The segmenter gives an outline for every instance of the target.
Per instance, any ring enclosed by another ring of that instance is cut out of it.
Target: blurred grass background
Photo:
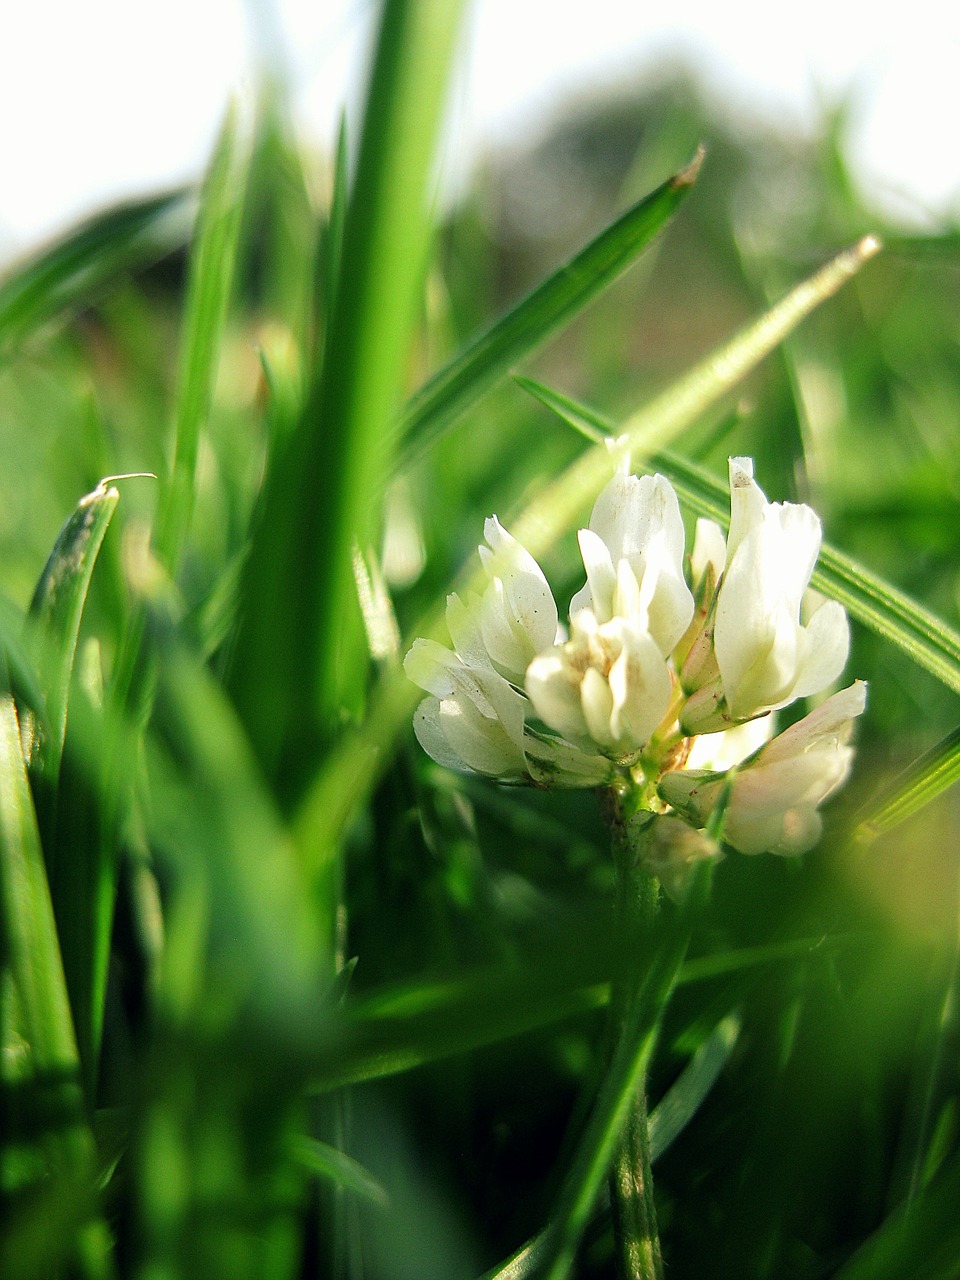
[[[908,234],[863,206],[847,173],[842,110],[811,140],[725,117],[682,71],[575,105],[532,147],[489,158],[469,194],[432,227],[411,182],[430,194],[429,116],[439,114],[443,77],[408,70],[445,63],[443,22],[418,32],[414,5],[397,4],[384,29],[356,178],[373,230],[347,201],[345,151],[311,154],[293,136],[280,86],[265,87],[252,120],[228,123],[205,188],[107,213],[0,282],[0,622],[23,728],[31,666],[49,698],[44,652],[17,637],[61,524],[102,476],[152,470],[161,479],[119,481],[120,500],[85,594],[63,759],[55,778],[29,763],[37,839],[21,766],[4,757],[5,827],[3,1042],[3,1276],[474,1277],[494,1273],[549,1222],[598,1079],[611,954],[609,853],[593,795],[514,790],[442,772],[419,752],[410,732],[381,736],[369,794],[343,824],[332,791],[310,785],[365,711],[379,658],[368,663],[344,550],[359,533],[405,636],[445,595],[493,511],[505,520],[583,451],[584,440],[505,377],[416,456],[393,451],[389,426],[402,398],[705,144],[707,161],[682,207],[642,259],[516,369],[622,420],[848,243],[876,231],[886,251],[676,442],[678,450],[722,479],[728,454],[751,454],[769,497],[811,501],[831,543],[942,618],[946,645],[960,625],[960,242],[956,229]],[[849,674],[871,682],[854,777],[829,811],[824,843],[804,860],[726,857],[663,1024],[649,1087],[655,1104],[721,1025],[733,1028],[715,1082],[655,1167],[664,1255],[672,1277],[952,1277],[960,1268],[957,970],[958,869],[955,729],[960,665],[946,684],[888,638],[855,624]],[[942,743],[939,774],[923,767],[917,809],[873,841],[849,838],[857,820],[877,813],[898,776]],[[611,1275],[610,1223],[601,1206],[576,1259],[577,1277]],[[544,557],[561,602],[579,585],[572,535]],[[421,91],[422,155],[412,159],[408,112]],[[27,1007],[65,1034],[44,1051]],[[23,994],[37,966],[52,974],[49,998]],[[56,997],[59,949],[71,1011]],[[49,882],[56,934],[45,917],[43,879]]]

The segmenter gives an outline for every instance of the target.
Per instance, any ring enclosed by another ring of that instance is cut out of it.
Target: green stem
[[[627,1118],[621,1132],[609,1180],[610,1197],[619,1267],[623,1280],[663,1280],[663,1270],[653,1190],[645,1080],[643,1074],[637,1083]],[[625,963],[614,981],[611,1003],[613,1027],[617,1040],[621,1037],[628,1022],[644,977],[636,962],[642,956],[659,908],[659,885],[641,861],[643,835],[629,839],[620,795],[611,790],[604,795],[603,810],[611,835],[611,849],[616,875],[616,922],[619,952]]]

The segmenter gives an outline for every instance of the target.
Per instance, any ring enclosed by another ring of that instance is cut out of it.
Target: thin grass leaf
[[[696,1052],[693,1058],[651,1113],[649,1119],[650,1160],[654,1163],[676,1138],[697,1111],[717,1080],[736,1044],[740,1028],[739,1018],[732,1015],[720,1023]],[[545,1230],[528,1242],[504,1264],[484,1274],[481,1280],[530,1280],[539,1273],[544,1260],[547,1235]]]
[[[339,721],[344,706],[358,714],[366,673],[358,610],[353,599],[353,545],[367,546],[387,465],[385,441],[398,406],[429,236],[428,189],[446,82],[461,5],[454,0],[396,0],[383,9],[354,179],[345,219],[335,300],[325,343],[322,378],[315,383],[292,439],[273,461],[246,575],[244,610],[235,663],[235,696],[264,766],[293,795],[302,787],[302,766]]]
[[[894,1277],[909,1276],[911,1280],[951,1280],[957,1273],[957,1260],[960,1255],[960,1217],[957,1213],[957,1205],[960,1201],[960,1157],[954,1154],[947,1168],[914,1199],[891,1214],[845,1265],[835,1273],[834,1280],[890,1280]]]
[[[811,584],[844,605],[852,617],[896,645],[955,692],[960,692],[960,634],[936,615],[829,544],[824,544]],[[649,457],[650,466],[658,468],[670,479],[683,501],[698,514],[714,520],[726,528],[729,524],[729,496],[725,485],[702,468],[672,453],[656,452]],[[593,440],[617,435],[622,429],[603,415],[529,379],[517,379],[522,387],[563,419]]]
[[[837,291],[879,250],[879,241],[869,236],[825,266],[654,401],[619,429],[637,465],[670,442],[729,390],[818,305]],[[305,794],[296,817],[296,836],[308,864],[318,872],[335,854],[344,826],[374,783],[388,756],[386,748],[412,713],[420,694],[399,672],[382,678],[365,724],[339,744]],[[543,554],[608,480],[613,463],[606,447],[598,444],[570,466],[560,477],[545,487],[511,525],[511,532],[536,558]],[[417,625],[414,635],[443,637],[444,627],[441,608]],[[479,569],[460,586],[466,593],[482,584]]]
[[[737,384],[811,312],[848,282],[880,249],[880,242],[870,235],[838,255],[706,359],[622,424],[615,435],[636,466],[670,443]],[[513,522],[512,534],[536,556],[543,554],[608,480],[612,461],[605,445],[596,445],[543,490]]]
[[[930,803],[960,779],[960,728],[957,728],[911,765],[908,769],[885,785],[875,801],[866,807],[854,831],[854,839],[867,844],[889,832]]]
[[[156,553],[169,572],[174,572],[187,534],[193,506],[199,435],[209,416],[237,254],[238,239],[251,152],[250,132],[236,109],[228,113],[202,190],[190,260],[183,326],[181,332],[179,383],[176,410],[173,466],[161,495],[155,538]]]
[[[740,1019],[732,1014],[720,1022],[697,1050],[690,1062],[650,1115],[649,1124],[650,1157],[653,1162],[672,1144],[697,1112],[721,1073],[736,1045],[740,1030]]]
[[[23,1213],[13,1212],[0,1252],[4,1275],[15,1274],[18,1254],[7,1248],[15,1241],[20,1255],[37,1253],[53,1266],[66,1259],[78,1245],[88,1275],[107,1276],[110,1270],[102,1224],[82,1225],[93,1207],[94,1144],[86,1119],[79,1059],[36,818],[24,765],[17,712],[10,696],[0,698],[0,919],[4,944],[0,990],[0,1084],[3,1122],[0,1128],[5,1191],[11,1192],[50,1180],[69,1193],[57,1206],[54,1231],[47,1219],[42,1232],[26,1198]]]
[[[119,500],[119,492],[110,476],[81,499],[61,530],[34,591],[27,618],[28,631],[41,673],[46,711],[46,723],[36,742],[30,764],[52,784],[58,774],[66,730],[67,702],[81,620],[95,564],[105,535]]]
[[[177,190],[144,200],[124,204],[93,217],[51,245],[14,267],[0,283],[0,351],[4,352],[17,345],[47,321],[68,310],[89,305],[99,293],[113,281],[132,270],[141,269],[183,242],[188,192]]]
[[[485,332],[470,343],[406,402],[398,429],[406,444],[397,462],[400,469],[416,460],[464,413],[502,378],[509,368],[535,351],[550,335],[569,322],[630,267],[670,221],[697,179],[703,156],[702,150],[692,162],[624,213]]]
[[[387,1207],[389,1198],[383,1185],[360,1163],[328,1143],[301,1135],[294,1139],[292,1153],[299,1164],[311,1173],[329,1179],[364,1200],[379,1207]]]
[[[629,1007],[608,1069],[598,1091],[596,1103],[557,1201],[555,1214],[548,1228],[540,1263],[545,1280],[563,1280],[570,1272],[577,1248],[594,1209],[599,1191],[610,1169],[625,1123],[635,1104],[638,1089],[642,1087],[661,1019],[686,946],[686,938],[661,939],[661,945],[654,953],[648,971]]]

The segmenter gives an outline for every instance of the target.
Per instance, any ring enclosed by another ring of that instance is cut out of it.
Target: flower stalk
[[[647,867],[643,852],[649,840],[653,823],[628,823],[623,812],[626,797],[612,788],[602,792],[601,808],[610,833],[616,884],[616,932],[623,965],[613,984],[610,1013],[616,1044],[630,1031],[635,1004],[642,996],[644,974],[638,962],[645,956],[659,908],[659,884]],[[635,1084],[608,1179],[617,1255],[622,1280],[662,1280],[663,1271],[652,1179],[646,1088],[646,1070]]]

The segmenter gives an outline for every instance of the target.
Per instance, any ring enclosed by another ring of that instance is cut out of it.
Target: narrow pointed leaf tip
[[[670,181],[671,188],[675,190],[692,186],[696,181],[706,155],[706,147],[701,143],[693,157],[687,165],[676,173]]]

